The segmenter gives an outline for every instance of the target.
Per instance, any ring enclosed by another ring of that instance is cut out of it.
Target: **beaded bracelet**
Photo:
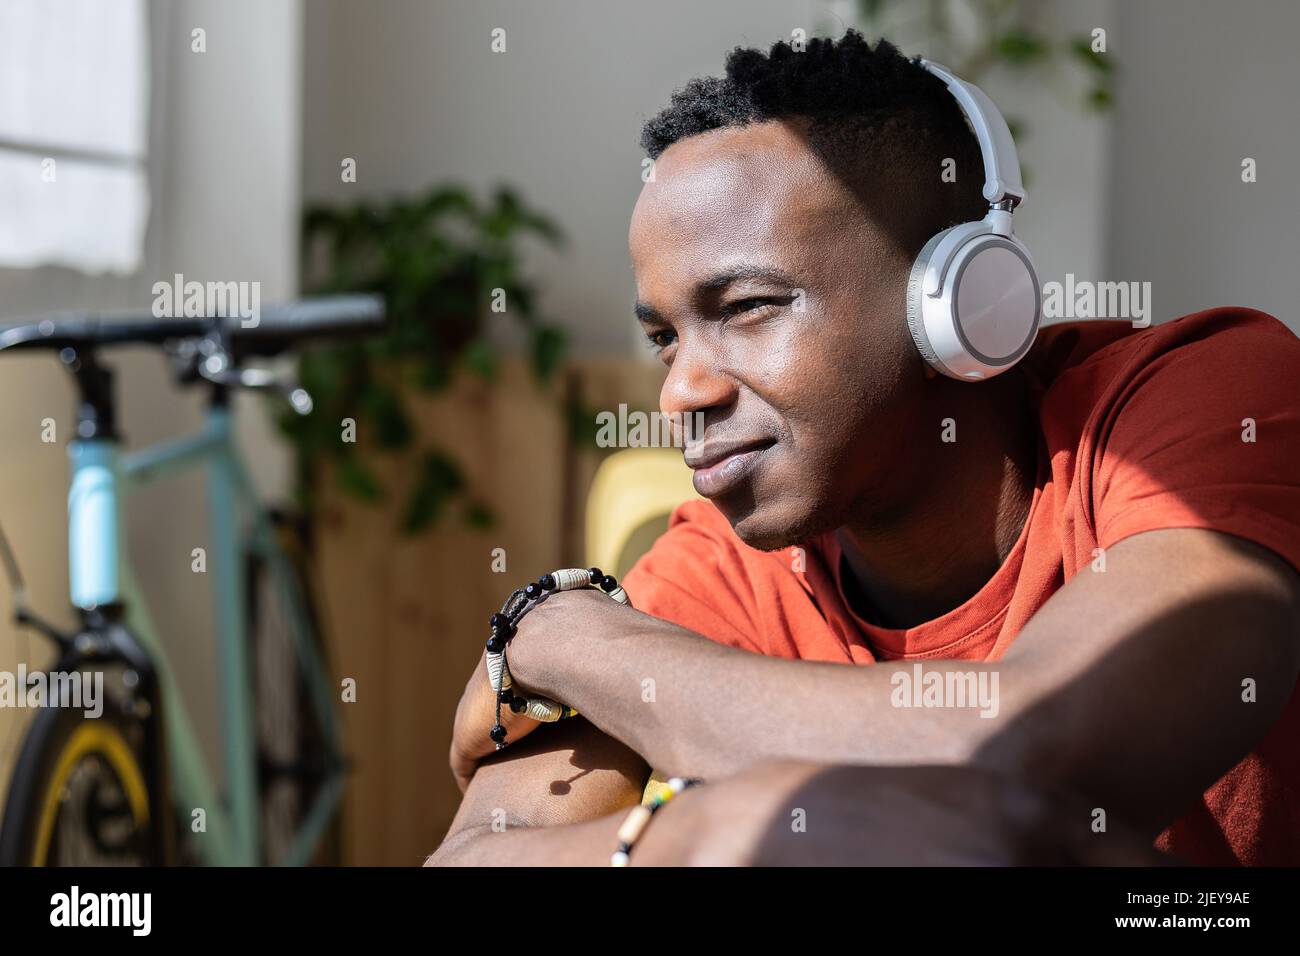
[[[644,832],[655,812],[679,793],[703,782],[700,778],[686,778],[674,777],[666,781],[666,789],[660,791],[650,803],[639,805],[631,811],[617,832],[618,847],[611,856],[610,865],[614,867],[625,867],[629,865],[631,851]]]
[[[506,704],[513,713],[522,713],[540,722],[553,722],[574,716],[578,713],[572,708],[544,697],[525,697],[515,694],[506,656],[507,648],[515,634],[519,620],[552,593],[560,591],[597,588],[619,603],[630,606],[630,599],[614,577],[594,567],[589,569],[561,569],[544,575],[535,582],[513,592],[498,612],[493,614],[489,621],[492,631],[486,645],[486,663],[490,684],[496,695],[495,723],[488,734],[499,751],[506,745],[506,731],[501,722],[501,704]]]

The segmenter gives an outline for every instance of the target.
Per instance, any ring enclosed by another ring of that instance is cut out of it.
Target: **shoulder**
[[[1256,310],[1221,308],[1193,314],[1133,336],[1107,348],[1111,353],[1096,360],[1111,365],[1108,393],[1113,412],[1148,420],[1186,429],[1195,421],[1241,420],[1297,407],[1297,383],[1300,379],[1300,338],[1278,319]]]
[[[1057,372],[1064,378],[1100,371],[1122,377],[1126,371],[1136,377],[1142,369],[1170,367],[1195,362],[1206,372],[1254,367],[1261,361],[1291,363],[1300,360],[1300,338],[1276,317],[1257,310],[1233,307],[1204,310],[1147,329],[1135,329],[1122,322],[1083,322],[1050,327],[1042,355],[1056,357]]]
[[[1300,340],[1286,325],[1266,313],[1244,308],[1220,308],[1198,312],[1148,329],[1133,329],[1128,323],[1105,321],[1069,323],[1044,330],[1044,342],[1037,343],[1026,372],[1040,395],[1040,418],[1049,439],[1069,445],[1083,438],[1104,441],[1121,414],[1130,422],[1147,416],[1177,427],[1177,416],[1206,416],[1217,421],[1241,404],[1259,407],[1294,406],[1295,384],[1300,373]]]
[[[1217,309],[1188,316],[1133,337],[1108,360],[1111,364],[1084,433],[1089,485],[1102,547],[1137,532],[1167,527],[1198,527],[1230,533],[1269,547],[1300,568],[1300,450],[1300,339],[1277,319],[1252,309]]]

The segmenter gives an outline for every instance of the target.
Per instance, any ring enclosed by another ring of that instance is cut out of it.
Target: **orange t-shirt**
[[[741,543],[722,514],[707,500],[690,501],[675,510],[667,530],[624,578],[634,606],[727,645],[783,658],[868,664],[879,659],[998,659],[1048,598],[1103,550],[1136,533],[1163,528],[1206,528],[1241,536],[1272,550],[1300,571],[1300,340],[1279,321],[1259,311],[1223,307],[1143,330],[1112,320],[1046,326],[1022,365],[1028,371],[1040,426],[1039,471],[1028,520],[1005,563],[977,594],[948,614],[910,629],[887,629],[863,620],[850,609],[841,586],[841,555],[834,532],[805,542],[801,574],[790,550],[764,553]],[[1192,863],[1300,864],[1300,691],[1294,691],[1283,714],[1254,751],[1211,787],[1197,804],[1160,836],[1157,845]]]

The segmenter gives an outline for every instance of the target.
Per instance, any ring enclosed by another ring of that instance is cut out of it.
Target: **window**
[[[91,273],[132,273],[140,269],[149,202],[145,163],[148,138],[148,30],[144,0],[0,0],[0,267],[59,265]]]

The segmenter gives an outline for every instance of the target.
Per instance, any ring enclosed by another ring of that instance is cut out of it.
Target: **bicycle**
[[[306,864],[320,851],[339,808],[346,770],[326,663],[305,579],[295,526],[258,502],[233,437],[230,392],[242,388],[279,390],[299,414],[311,413],[307,392],[244,360],[274,356],[306,340],[378,331],[384,320],[382,301],[374,296],[337,296],[266,309],[251,329],[238,318],[68,314],[0,327],[0,349],[53,349],[77,383],[76,435],[67,446],[72,469],[68,498],[70,595],[80,623],[74,634],[61,631],[27,607],[20,567],[0,529],[0,554],[14,589],[14,621],[56,642],[59,657],[45,678],[102,680],[102,714],[58,705],[40,708],[21,743],[0,825],[0,864]],[[209,530],[206,567],[214,589],[225,801],[220,798],[139,585],[123,547],[122,502],[142,485],[199,465],[207,470]],[[120,449],[112,369],[99,361],[102,350],[128,344],[158,345],[170,357],[180,383],[210,390],[200,431],[127,452]]]

